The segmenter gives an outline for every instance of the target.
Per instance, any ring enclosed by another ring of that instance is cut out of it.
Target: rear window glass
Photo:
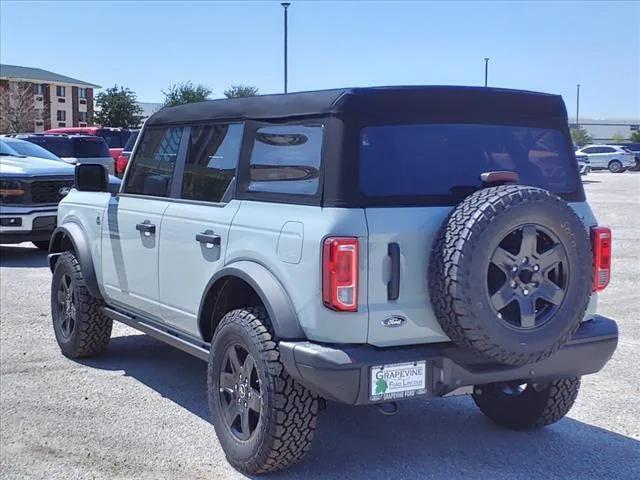
[[[109,150],[107,144],[99,137],[95,138],[88,138],[84,139],[77,138],[72,140],[74,154],[71,156],[78,158],[85,158],[108,157],[110,156]]]
[[[140,131],[133,131],[129,136],[129,137],[124,147],[123,151],[127,152],[131,152],[132,151],[138,136],[139,132]]]
[[[98,134],[105,140],[109,148],[122,148],[124,145],[123,136],[125,134],[119,131],[100,130]]]
[[[561,131],[553,129],[498,125],[460,124],[416,124],[366,127],[362,130],[360,138],[360,189],[366,196],[452,196],[463,195],[482,186],[480,173],[492,171],[516,171],[519,175],[519,183],[544,188],[556,193],[570,193],[576,191],[578,179],[569,145]]]

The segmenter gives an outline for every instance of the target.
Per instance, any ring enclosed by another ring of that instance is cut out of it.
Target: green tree
[[[161,91],[165,98],[163,103],[163,107],[181,105],[189,103],[199,102],[208,100],[213,91],[210,88],[201,84],[195,85],[190,81],[182,83],[177,83],[170,86],[167,91]]]
[[[103,126],[128,128],[137,127],[141,124],[143,110],[137,102],[136,94],[128,88],[115,86],[107,89],[103,92],[98,93],[95,98],[96,102],[96,111],[94,117],[96,123]]]
[[[581,128],[572,128],[571,131],[571,136],[573,141],[577,146],[582,147],[593,142],[593,138],[585,129]]]
[[[624,137],[620,132],[616,132],[613,136],[612,134],[612,139],[613,143],[621,143],[625,141]]]
[[[233,85],[224,91],[224,95],[228,98],[232,98],[249,97],[258,95],[258,88],[253,86],[239,84],[241,85]]]
[[[633,131],[630,136],[630,141],[634,143],[640,143],[640,131]]]

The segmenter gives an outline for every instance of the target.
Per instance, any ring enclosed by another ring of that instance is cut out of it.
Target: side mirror
[[[83,164],[76,164],[75,171],[75,188],[80,191],[99,192],[109,192],[109,176],[107,168],[103,165],[87,163]]]

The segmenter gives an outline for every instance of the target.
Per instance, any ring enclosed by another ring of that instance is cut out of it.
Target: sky
[[[289,91],[355,86],[415,84],[480,85],[484,83],[484,57],[489,57],[489,85],[557,93],[564,97],[570,116],[575,114],[576,84],[580,83],[580,117],[605,118],[640,118],[640,1],[585,2],[390,2],[330,2],[293,1],[289,9]],[[117,84],[131,88],[142,102],[161,102],[163,89],[176,82],[190,81],[208,85],[219,98],[230,84],[249,84],[258,87],[261,93],[280,93],[283,88],[283,10],[279,2],[103,1],[37,2],[1,0],[0,5],[0,59],[2,63],[42,68],[107,87]]]

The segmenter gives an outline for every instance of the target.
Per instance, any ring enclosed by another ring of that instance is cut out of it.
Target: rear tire
[[[621,162],[617,160],[613,160],[609,163],[608,168],[611,173],[621,173],[625,170]]]
[[[508,428],[517,430],[536,429],[556,422],[563,418],[573,406],[580,387],[580,377],[552,381],[541,389],[537,389],[531,384],[526,383],[522,391],[518,381],[505,384],[489,384],[474,387],[473,398],[476,404],[485,415],[495,423]]]
[[[263,473],[281,470],[299,461],[310,448],[315,431],[319,404],[318,397],[288,375],[279,359],[279,353],[268,315],[263,308],[249,307],[229,312],[222,320],[215,332],[211,347],[208,368],[208,398],[214,426],[221,445],[230,464],[239,471],[249,474]]]
[[[55,336],[62,353],[67,357],[71,359],[94,356],[103,352],[109,342],[112,329],[112,320],[102,313],[103,301],[92,296],[87,287],[78,261],[74,253],[70,251],[63,252],[56,263],[52,279],[51,298],[51,310]]]
[[[49,241],[47,240],[45,241],[32,241],[31,243],[37,248],[42,251],[44,251],[48,252],[49,248]]]

